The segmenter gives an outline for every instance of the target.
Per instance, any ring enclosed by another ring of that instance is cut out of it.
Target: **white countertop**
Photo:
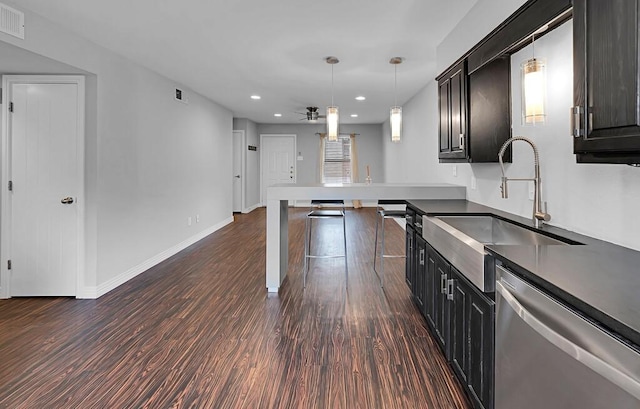
[[[288,272],[288,201],[293,200],[331,199],[338,200],[421,200],[432,199],[466,199],[466,187],[457,185],[437,183],[427,184],[403,183],[356,183],[352,184],[286,184],[274,185],[267,188],[266,286],[269,292],[277,292]]]
[[[466,199],[466,187],[451,184],[437,183],[418,184],[414,183],[374,183],[370,184],[360,183],[350,184],[284,184],[274,185],[267,188],[267,200],[274,200],[332,199],[401,199],[405,200],[414,199]]]

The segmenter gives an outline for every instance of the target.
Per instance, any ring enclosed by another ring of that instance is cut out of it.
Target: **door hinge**
[[[578,138],[584,136],[583,125],[583,120],[584,108],[581,106],[575,106],[571,108],[571,133],[574,138]]]
[[[14,106],[13,102],[9,102],[9,112],[12,113],[14,112]]]
[[[8,260],[7,263],[8,270],[11,270],[12,268],[12,261],[10,260]]]
[[[13,183],[14,182],[10,181],[8,183],[8,189],[9,191],[13,191]]]

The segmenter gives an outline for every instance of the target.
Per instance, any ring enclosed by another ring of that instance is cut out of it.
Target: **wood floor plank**
[[[289,273],[278,295],[268,294],[265,288],[265,209],[259,209],[247,215],[235,215],[235,222],[96,300],[77,300],[65,298],[18,298],[0,301],[0,408],[380,408],[471,408],[469,403],[416,308],[404,280],[404,259],[387,259],[384,291],[372,267],[375,214],[373,209],[347,210],[349,279],[345,279],[343,259],[312,259],[306,289],[302,284],[304,209],[290,209]],[[342,225],[319,220],[314,226],[313,251],[342,253]],[[387,223],[387,253],[404,253],[404,231],[394,223]]]

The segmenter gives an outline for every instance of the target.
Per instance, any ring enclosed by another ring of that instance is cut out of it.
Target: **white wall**
[[[319,137],[316,133],[325,132],[326,128],[324,124],[258,124],[258,134],[297,134],[297,150],[303,157],[303,161],[297,160],[297,184],[308,184],[319,183],[317,174],[318,164]],[[383,182],[385,175],[383,153],[383,146],[381,126],[377,124],[373,125],[340,125],[340,133],[357,133],[357,143],[360,181],[364,182],[366,175],[366,165],[370,166],[371,177],[374,182]]]
[[[243,154],[245,157],[246,170],[245,181],[245,205],[247,209],[252,209],[260,205],[260,155],[259,151],[249,151],[245,145]],[[243,130],[245,133],[246,145],[259,146],[259,135],[257,129],[257,124],[247,119],[241,118],[233,119],[233,130]]]
[[[536,56],[547,59],[548,73],[547,97],[548,111],[547,122],[541,126],[522,126],[520,117],[521,95],[520,63],[531,56],[531,46],[527,47],[512,56],[512,103],[513,135],[529,136],[539,148],[542,183],[542,196],[552,217],[551,224],[631,248],[640,250],[640,219],[634,216],[640,197],[640,169],[622,165],[601,165],[577,164],[572,149],[572,138],[569,132],[570,125],[569,108],[572,104],[572,23],[569,22],[536,41]],[[469,200],[525,217],[531,217],[533,202],[529,200],[527,182],[510,182],[508,200],[500,197],[500,169],[498,164],[438,164],[437,153],[430,145],[437,146],[438,123],[435,117],[422,129],[423,140],[413,138],[413,131],[408,136],[400,159],[391,157],[389,146],[385,146],[388,174],[393,167],[407,167],[401,160],[416,162],[410,166],[416,170],[421,162],[427,160],[437,168],[437,180],[466,186]],[[533,177],[533,156],[529,145],[517,141],[513,146],[513,163],[506,166],[507,175],[513,177]],[[406,121],[414,120],[413,116],[431,112],[437,102],[437,94],[430,83],[404,108]],[[432,181],[433,177],[424,175],[421,181]],[[399,173],[394,181],[401,181],[404,175]],[[476,189],[472,189],[472,178],[476,178]],[[458,177],[453,176],[454,166]]]
[[[230,111],[184,87],[190,104],[186,105],[173,100],[174,89],[178,84],[71,33],[36,14],[26,11],[26,40],[20,40],[0,33],[0,40],[94,74],[87,79],[86,180],[87,233],[87,265],[83,268],[85,285],[81,292],[83,296],[101,294],[140,272],[189,243],[228,222],[232,213],[231,192],[231,145],[232,116]],[[193,226],[186,226],[189,215],[193,218]],[[195,223],[196,214],[200,215],[200,223]]]
[[[383,132],[385,169],[385,181],[401,183],[408,182],[434,182],[438,180],[437,172],[438,138],[438,129],[433,125],[438,123],[438,106],[437,83],[433,81],[422,89],[407,103],[403,107],[403,125],[401,143],[394,143],[390,141],[389,121],[385,122],[382,127]]]

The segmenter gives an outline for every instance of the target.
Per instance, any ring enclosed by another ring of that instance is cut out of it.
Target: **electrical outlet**
[[[198,213],[196,216],[196,223],[199,223],[200,222],[200,218]]]
[[[528,197],[530,201],[532,201],[534,200],[535,192],[535,185],[533,181],[529,181],[528,184]]]
[[[190,226],[192,225],[192,218],[189,216],[187,219],[187,225]]]
[[[472,190],[476,190],[477,184],[476,176],[472,175],[471,180],[471,188]]]
[[[453,176],[456,177],[457,177],[457,165],[453,165],[452,170]]]

